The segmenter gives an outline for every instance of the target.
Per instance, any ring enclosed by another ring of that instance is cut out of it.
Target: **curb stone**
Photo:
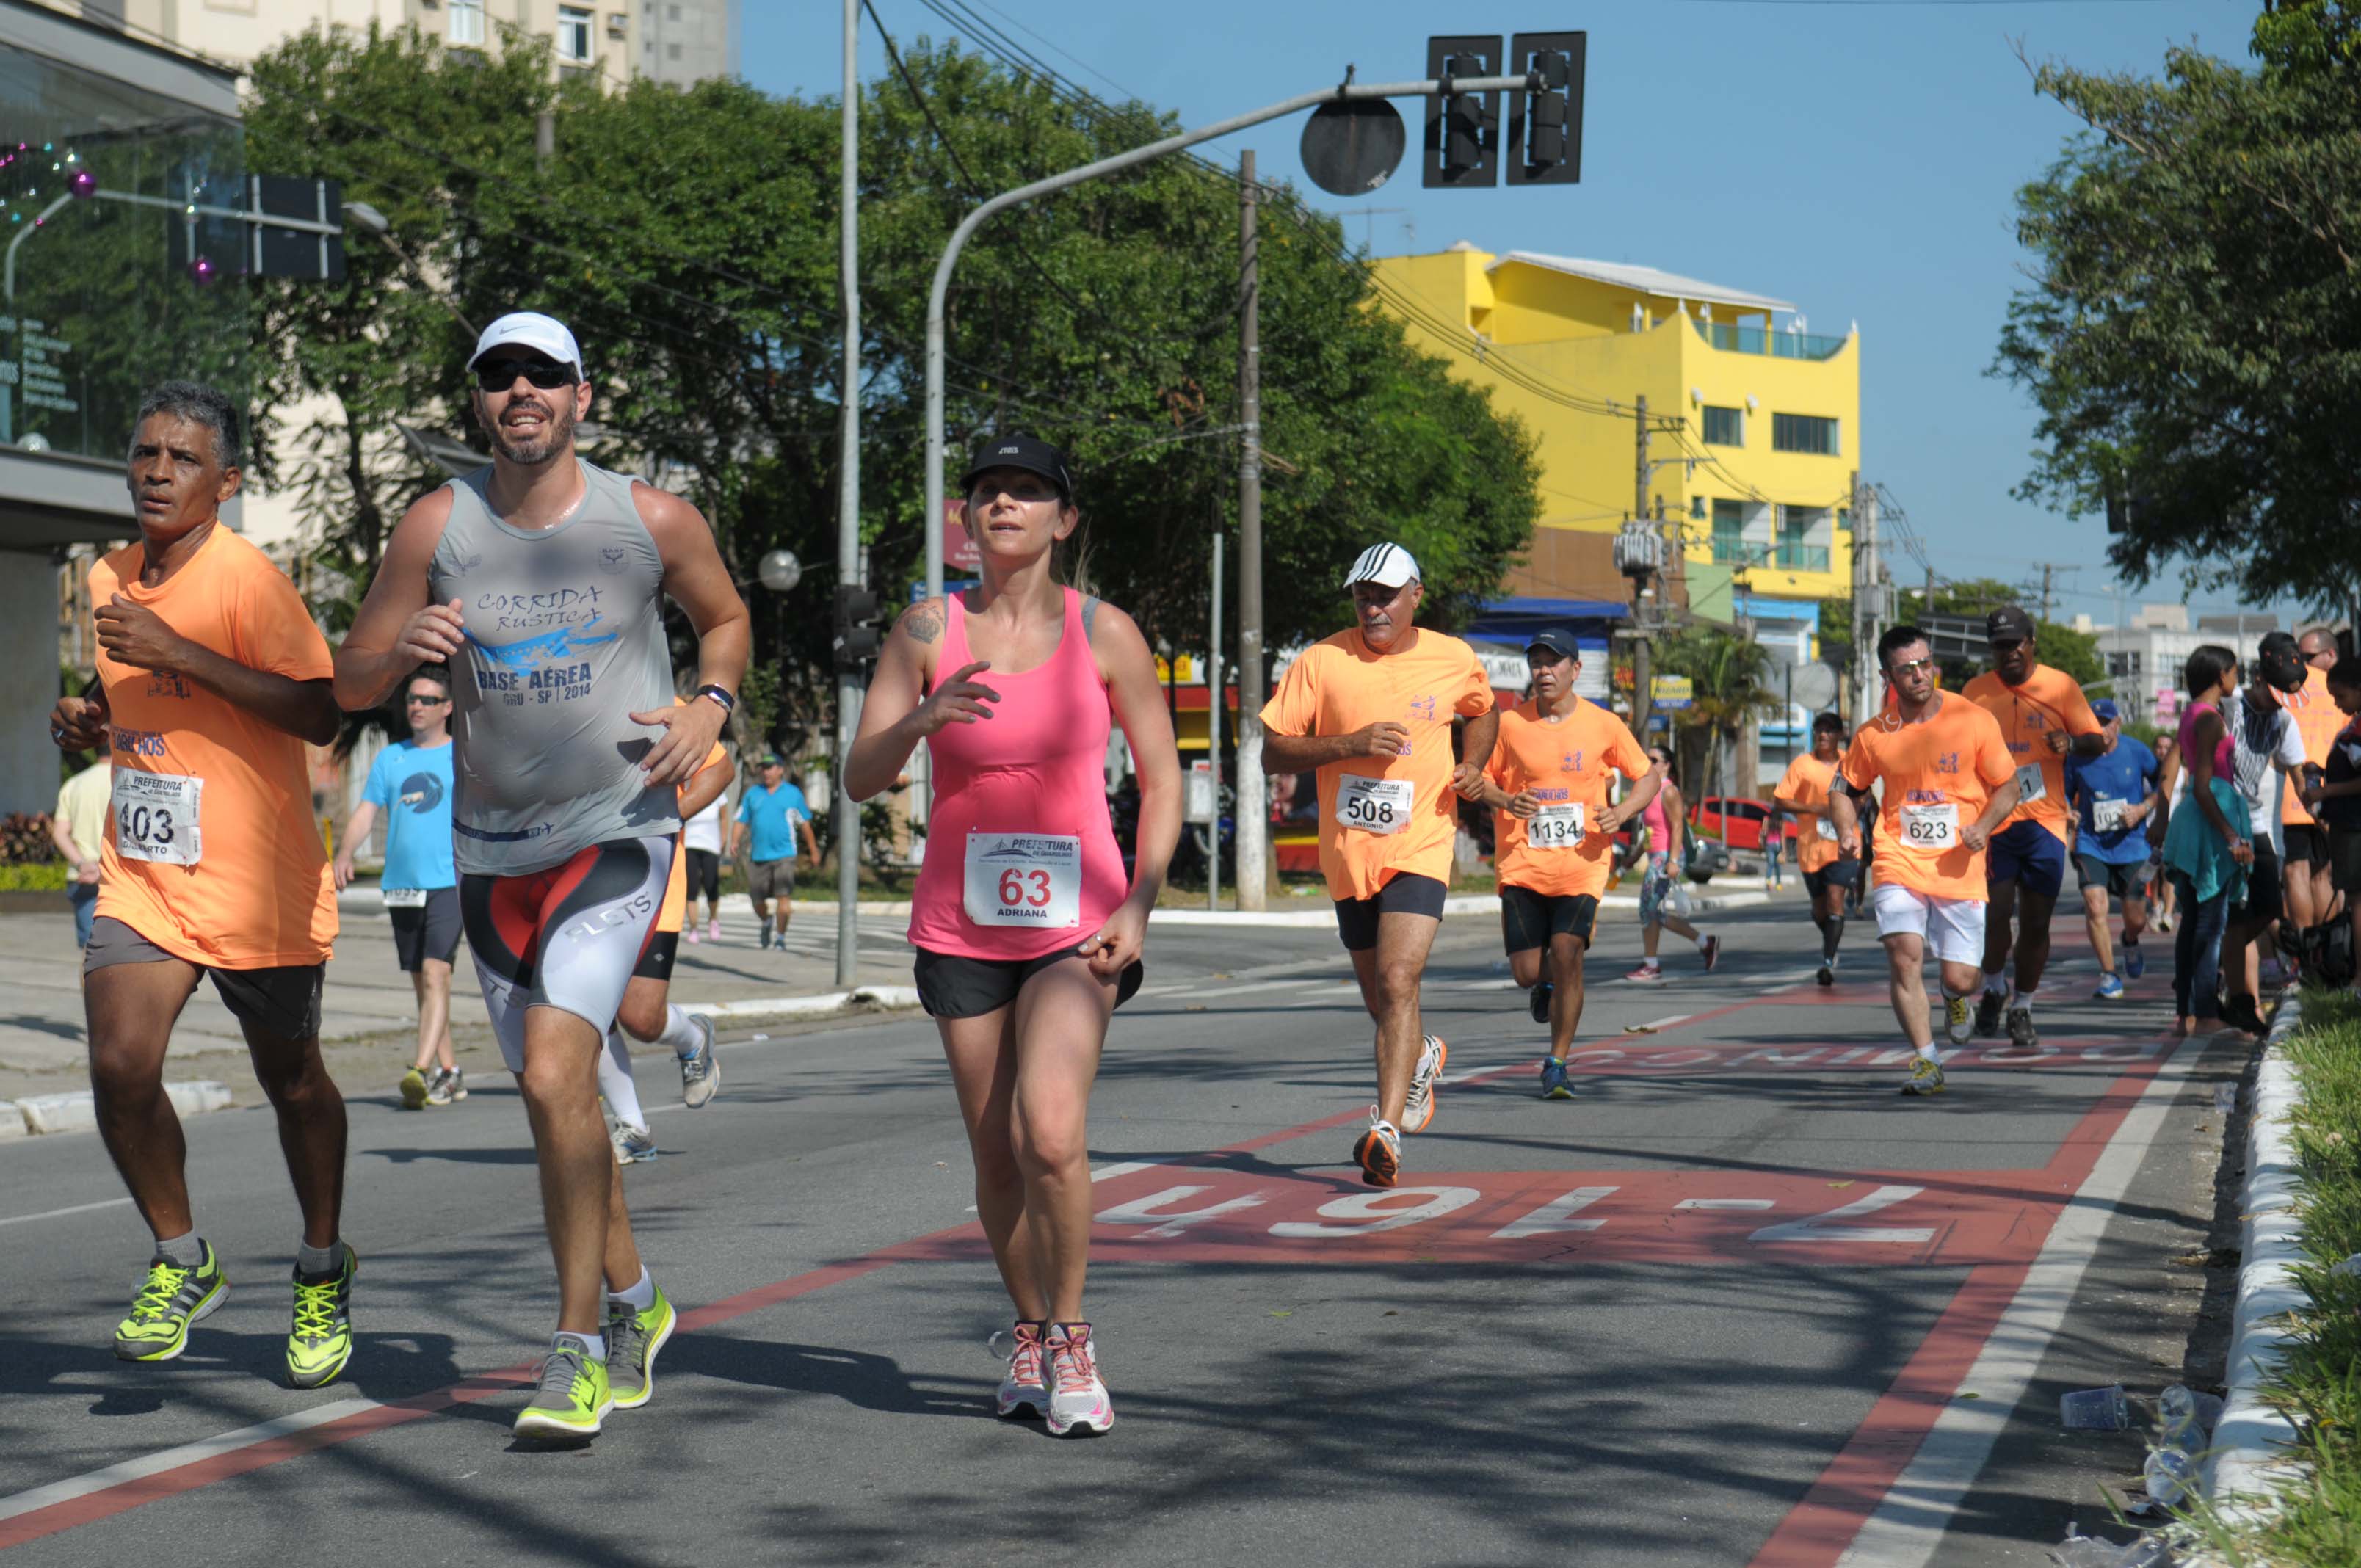
[[[2205,1497],[2232,1519],[2254,1519],[2268,1513],[2270,1495],[2296,1471],[2286,1452],[2297,1437],[2291,1421],[2263,1400],[2262,1387],[2281,1363],[2293,1338],[2284,1316],[2306,1307],[2309,1299],[2295,1279],[2292,1266],[2305,1261],[2296,1208],[2302,1188],[2287,1122],[2300,1097],[2295,1071],[2283,1056],[2282,1044],[2301,1023],[2301,1005],[2291,992],[2280,1003],[2265,1040],[2249,1115],[2247,1169],[2242,1196],[2243,1245],[2228,1365],[2228,1394],[2203,1465]]]
[[[756,1017],[808,1016],[836,1014],[865,1004],[880,1010],[915,1008],[920,1004],[917,989],[906,986],[869,986],[849,991],[813,995],[747,1000],[723,1003],[683,1003],[683,1011],[718,1021]]]
[[[5,1103],[17,1113],[17,1133],[41,1135],[95,1130],[96,1122],[94,1097],[89,1090],[38,1096]],[[176,1113],[184,1117],[230,1109],[233,1097],[225,1084],[215,1080],[183,1080],[166,1083],[163,1087]],[[10,1135],[0,1129],[0,1136]]]

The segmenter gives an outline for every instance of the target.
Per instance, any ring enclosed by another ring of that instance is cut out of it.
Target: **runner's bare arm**
[[[357,806],[343,827],[333,865],[334,883],[340,892],[353,881],[356,873],[354,848],[357,842],[365,841],[375,823],[377,808],[375,802],[364,800]]]
[[[1653,765],[1642,773],[1620,803],[1611,806],[1600,814],[1599,828],[1610,834],[1620,829],[1623,824],[1637,818],[1660,794],[1666,781],[1664,769]]]
[[[684,820],[702,811],[727,790],[733,770],[726,761],[709,763],[678,789],[678,810]]]
[[[341,720],[330,679],[300,680],[288,675],[250,667],[181,636],[153,610],[119,596],[93,614],[98,641],[116,662],[138,668],[178,674],[201,685],[272,727],[318,745],[335,740]]]
[[[944,634],[947,610],[942,599],[929,599],[906,609],[886,637],[862,709],[860,729],[845,764],[846,787],[854,800],[865,801],[893,786],[919,740],[953,722],[971,723],[988,720],[999,694],[973,677],[989,669],[988,662],[975,661],[928,690],[931,663]]]
[[[1102,604],[1089,635],[1116,721],[1127,738],[1135,759],[1140,793],[1132,885],[1126,900],[1081,949],[1095,973],[1107,980],[1118,975],[1141,955],[1149,914],[1161,889],[1182,824],[1181,773],[1164,692],[1158,680],[1154,656],[1132,618],[1114,606]]]
[[[412,504],[397,524],[368,594],[335,658],[335,696],[345,711],[361,711],[379,706],[420,664],[453,659],[465,646],[459,606],[431,604],[429,569],[451,510],[451,494],[440,488]]]
[[[1983,813],[1973,822],[1961,830],[1960,841],[1971,851],[1980,851],[1984,849],[1993,832],[2015,808],[2020,797],[2021,786],[2017,778],[2013,775],[1994,789]]]
[[[1462,760],[1454,767],[1453,787],[1464,799],[1476,799],[1485,765],[1488,762],[1497,740],[1500,722],[1499,709],[1495,707],[1468,719],[1462,739]]]
[[[1847,856],[1857,856],[1861,849],[1860,818],[1854,800],[1854,788],[1839,771],[1830,781],[1829,815],[1837,831],[1839,852]]]
[[[1291,736],[1266,730],[1262,766],[1267,773],[1277,774],[1311,771],[1331,762],[1364,757],[1390,757],[1400,753],[1409,741],[1407,727],[1392,721],[1378,721],[1341,736],[1303,735]]]
[[[654,543],[663,566],[663,589],[686,613],[697,636],[697,686],[717,685],[735,695],[741,690],[751,653],[751,616],[721,558],[711,530],[698,510],[685,499],[637,481],[631,492],[641,520]],[[730,715],[719,703],[700,697],[688,703],[631,716],[636,723],[662,727],[664,732],[640,763],[651,785],[675,787],[687,782],[702,763]]]

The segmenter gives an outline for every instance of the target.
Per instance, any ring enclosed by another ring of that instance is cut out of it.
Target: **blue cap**
[[[2090,706],[2093,715],[2103,722],[2115,722],[2119,718],[2118,705],[2112,698],[2100,698],[2092,702]]]

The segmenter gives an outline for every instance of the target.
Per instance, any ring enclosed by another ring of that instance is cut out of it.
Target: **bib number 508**
[[[1392,801],[1367,796],[1355,795],[1347,798],[1345,805],[1346,817],[1356,822],[1383,825],[1391,823],[1396,819]]]

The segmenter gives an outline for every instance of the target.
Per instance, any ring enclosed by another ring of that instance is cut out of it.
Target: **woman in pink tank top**
[[[909,929],[921,1002],[938,1025],[969,1135],[980,1217],[1016,1314],[996,1411],[1044,1417],[1053,1433],[1109,1429],[1113,1411],[1082,1305],[1092,1209],[1086,1112],[1111,1013],[1138,989],[1147,923],[1180,833],[1181,772],[1152,652],[1129,617],[1055,581],[1051,554],[1079,521],[1063,454],[1041,442],[1012,436],[987,443],[964,475],[965,524],[982,556],[980,587],[911,608],[885,641],[844,773],[848,792],[863,800],[892,785],[920,740],[928,744],[936,790]],[[1133,872],[1127,879],[1108,813],[1104,770],[1113,721],[1121,722],[1137,769],[1141,800]]]

